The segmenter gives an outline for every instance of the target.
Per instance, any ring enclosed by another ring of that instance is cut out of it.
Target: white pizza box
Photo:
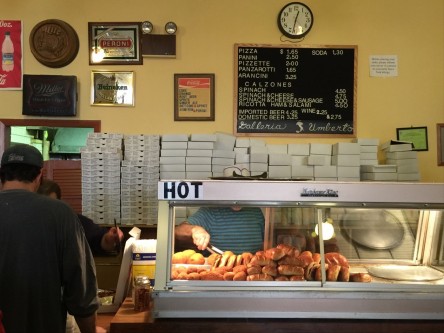
[[[399,174],[404,173],[415,173],[419,172],[419,167],[417,162],[416,164],[412,164],[400,165],[397,166],[397,171]]]
[[[288,144],[288,154],[293,155],[299,155],[308,156],[310,153],[310,144],[308,143],[304,143],[306,144]]]
[[[198,172],[204,171],[211,172],[212,170],[212,166],[209,164],[187,164],[185,167],[185,169],[187,173],[190,171],[200,171]]]
[[[236,138],[235,147],[250,147],[250,139],[248,138]]]
[[[263,173],[264,172],[268,172],[268,167],[269,169],[268,163],[258,163],[254,162],[249,164],[249,168],[250,172],[259,172]]]
[[[398,181],[420,181],[420,173],[418,172],[415,172],[411,173],[398,173]]]
[[[291,158],[291,162],[292,166],[299,165],[308,165],[308,156],[298,155],[292,155]]]
[[[268,153],[276,153],[287,154],[288,152],[288,145],[286,144],[269,144],[267,145]]]
[[[221,165],[230,166],[234,164],[235,162],[235,158],[229,158],[213,157],[211,163],[211,164],[216,165]]]
[[[266,153],[250,153],[250,163],[267,163],[268,165],[268,154]]]
[[[243,154],[237,153],[235,156],[235,163],[249,163],[250,161],[250,155],[248,154]]]
[[[378,159],[360,159],[360,164],[363,165],[378,165],[379,163]]]
[[[291,167],[290,165],[286,166],[282,166],[270,165],[268,169],[268,178],[279,178],[290,179],[291,177]]]
[[[378,146],[374,145],[360,145],[360,152],[363,153],[377,153],[378,151]]]
[[[211,171],[187,171],[186,174],[186,179],[205,179],[210,178],[213,176]]]
[[[210,141],[199,141],[195,142],[193,141],[189,141],[188,144],[188,149],[205,149],[212,150],[214,147],[214,142]]]
[[[166,157],[181,156],[186,156],[186,150],[182,149],[161,149],[160,152],[160,156]]]
[[[361,173],[361,179],[364,180],[386,181],[397,181],[398,178],[398,174],[395,172],[375,173],[371,172],[369,173],[363,172],[365,173]]]
[[[361,152],[360,155],[360,160],[374,160],[378,158],[378,156],[377,152],[364,152],[366,153]]]
[[[362,166],[360,168],[361,172],[397,172],[397,166],[395,165],[389,164],[385,164],[383,165],[360,165]]]
[[[165,164],[185,164],[186,158],[187,157],[162,157],[162,155],[159,159],[160,165]]]
[[[331,165],[332,156],[330,155],[324,155],[314,154],[310,154],[307,159],[307,165],[321,166],[330,165]]]
[[[418,159],[414,158],[410,159],[386,159],[386,164],[393,164],[398,166],[405,165],[414,165],[418,166]]]
[[[396,152],[388,152],[385,154],[387,159],[416,159],[417,157],[417,151],[398,151]]]
[[[187,149],[188,147],[188,141],[171,141],[163,142],[162,140],[161,149]]]
[[[341,155],[339,154],[347,155],[351,155],[360,154],[360,146],[358,143],[348,142],[340,142],[332,145],[332,155]]]
[[[189,137],[188,134],[165,134],[161,136],[161,140],[163,144],[163,142],[172,141],[188,141]]]
[[[236,141],[236,137],[230,134],[221,132],[217,132],[215,133],[216,137],[216,140],[214,144],[214,149],[234,150],[232,149],[234,148]]]
[[[186,152],[186,156],[193,157],[210,157],[214,156],[213,154],[213,150],[209,149],[187,149]]]
[[[228,150],[214,149],[212,152],[212,156],[215,157],[232,158],[234,158],[236,154],[234,150]]]
[[[333,165],[342,166],[361,166],[360,155],[333,155],[331,161]]]
[[[354,178],[360,178],[360,167],[358,166],[337,166],[337,177]]]
[[[250,138],[250,146],[262,146],[262,147],[266,146],[266,144],[265,140],[259,139]]]
[[[238,153],[249,154],[249,147],[236,147],[232,150],[237,154]]]
[[[331,144],[315,143],[310,143],[310,155],[331,155],[332,153],[332,146]]]
[[[252,154],[268,154],[269,152],[268,146],[251,146],[253,147],[249,147],[249,153]]]
[[[337,177],[337,167],[333,165],[315,165],[314,168],[314,176],[315,178],[322,177]]]
[[[268,159],[269,162],[268,162],[270,166],[274,165],[279,166],[291,166],[291,155],[284,153],[270,153]]]
[[[161,172],[160,173],[160,179],[163,180],[169,180],[167,179],[176,180],[181,180],[185,179],[186,174],[184,170],[183,172],[177,171],[163,171]]]
[[[212,158],[210,157],[188,157],[188,155],[185,159],[185,164],[206,164],[211,165],[212,162]]]
[[[292,178],[297,178],[301,177],[302,178],[306,177],[310,177],[310,178],[314,176],[314,168],[313,166],[303,165],[292,165]]]

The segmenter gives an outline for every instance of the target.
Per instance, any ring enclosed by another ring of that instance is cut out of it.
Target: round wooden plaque
[[[44,65],[49,67],[56,68],[64,67],[73,61],[77,55],[79,48],[79,41],[77,33],[70,25],[63,21],[55,19],[50,19],[38,23],[32,30],[29,39],[31,51],[37,60]]]

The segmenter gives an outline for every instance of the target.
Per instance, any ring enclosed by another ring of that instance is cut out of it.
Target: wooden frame
[[[89,64],[92,65],[104,64],[115,65],[138,65],[143,64],[143,59],[141,55],[140,44],[140,38],[141,34],[139,22],[88,22],[88,38],[89,46],[88,50],[89,56]],[[96,48],[101,48],[104,52],[104,57],[102,61],[98,62],[93,62],[92,53]]]
[[[215,83],[215,74],[174,74],[174,121],[215,121],[215,101],[214,97]]]
[[[444,166],[444,123],[438,123],[436,128],[437,130],[437,165],[440,166]]]
[[[130,71],[91,71],[91,105],[97,106],[134,106],[134,72]]]
[[[397,134],[397,140],[401,141],[412,142],[413,146],[412,150],[417,151],[428,151],[428,142],[427,127],[409,127],[405,128],[396,128]]]

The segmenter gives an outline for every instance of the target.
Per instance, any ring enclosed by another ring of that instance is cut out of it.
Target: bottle
[[[143,275],[139,276],[136,276],[134,284],[134,311],[145,311],[149,309],[151,298],[151,285],[148,276]]]
[[[6,72],[11,72],[14,68],[14,47],[12,41],[10,37],[10,32],[6,30],[4,39],[2,45],[2,70]]]

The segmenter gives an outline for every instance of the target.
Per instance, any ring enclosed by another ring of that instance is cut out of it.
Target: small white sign
[[[374,55],[369,57],[370,69],[370,77],[398,77],[398,55]]]

